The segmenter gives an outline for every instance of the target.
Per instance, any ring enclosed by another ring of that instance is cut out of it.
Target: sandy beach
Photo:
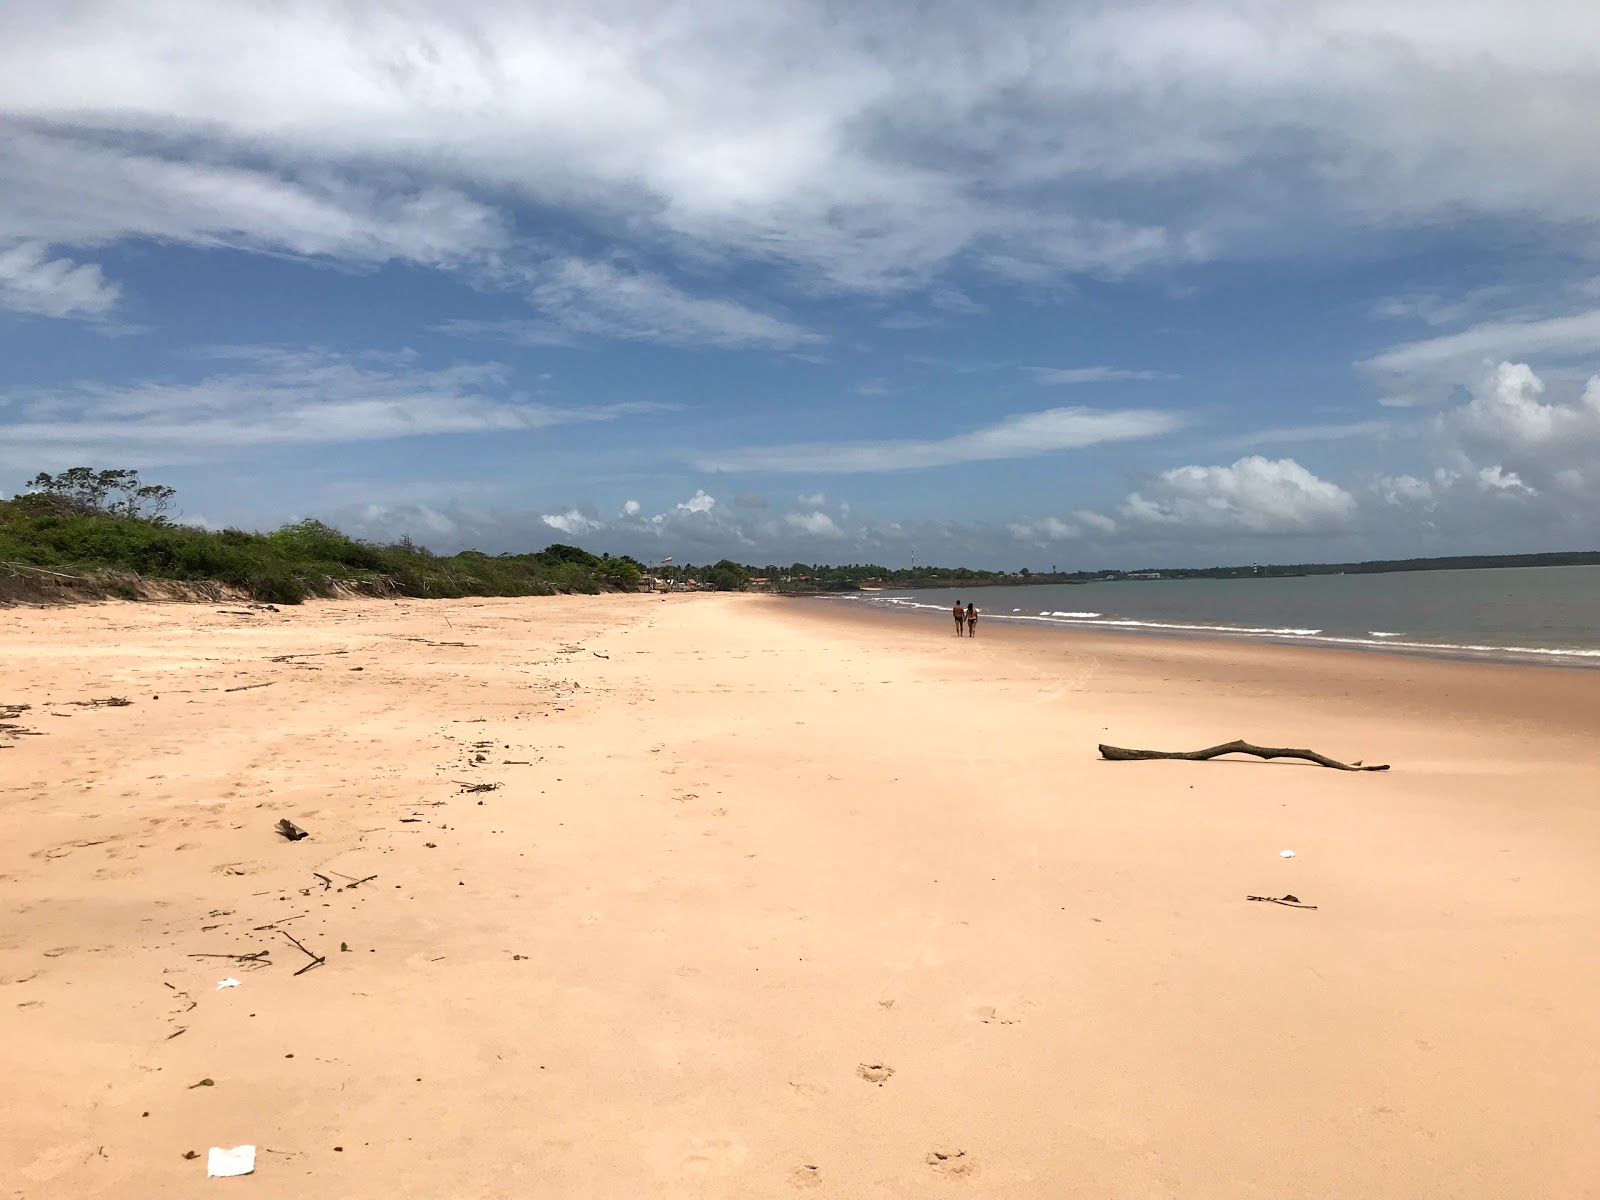
[[[0,735],[0,1075],[0,1194],[9,1197],[755,1197],[1258,1198],[1600,1196],[1600,797],[1600,674],[1271,646],[998,629],[957,641],[947,621],[858,616],[833,605],[745,596],[614,596],[527,600],[315,602],[297,608],[129,603],[0,611],[0,706],[19,706]],[[1393,765],[1387,774],[1344,773],[1295,762],[1102,762],[1096,743],[1187,750],[1238,737]],[[257,1146],[253,1177],[207,1179],[209,1147]],[[1246,900],[1293,893],[1314,911]],[[293,843],[273,831],[283,817],[311,835]]]

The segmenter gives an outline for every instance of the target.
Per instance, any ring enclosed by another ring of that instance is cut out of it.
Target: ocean
[[[1469,658],[1490,658],[1600,667],[1600,566],[1403,572],[1244,579],[1192,579],[1092,582],[1087,584],[866,592],[851,596],[847,602],[909,612],[924,610],[945,615],[957,598],[977,604],[983,620],[1173,636],[1205,636],[1353,647]]]

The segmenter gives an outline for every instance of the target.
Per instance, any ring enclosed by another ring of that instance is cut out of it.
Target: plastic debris
[[[228,1150],[216,1147],[210,1148],[207,1171],[208,1177],[227,1177],[245,1175],[253,1173],[255,1166],[256,1147],[252,1145],[241,1145]]]
[[[1280,851],[1280,857],[1286,859],[1296,857],[1296,853],[1294,850],[1287,850]]]
[[[218,982],[216,990],[221,990],[227,988],[232,988],[241,986],[239,981],[230,977]]]

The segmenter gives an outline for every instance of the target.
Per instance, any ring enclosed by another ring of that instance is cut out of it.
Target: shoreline
[[[1344,650],[1441,661],[1536,666],[1583,670],[1600,669],[1600,648],[1556,648],[1420,642],[1305,633],[1287,630],[1248,629],[1216,625],[1185,624],[1132,620],[1079,620],[1041,615],[988,612],[982,615],[982,621],[1023,625],[1060,632],[1225,642],[1246,645],[1275,645],[1314,649]],[[842,607],[851,604],[896,617],[941,613],[948,616],[948,610],[893,598],[863,600],[845,593],[837,595],[782,597],[799,600],[822,600]],[[958,592],[960,588],[938,589]]]
[[[1600,837],[1592,764],[1600,747],[1600,676],[1266,645],[986,627],[958,642],[943,628],[754,596],[612,596],[507,600],[316,601],[275,611],[127,603],[0,612],[8,668],[0,712],[24,730],[0,750],[0,994],[17,1033],[0,1046],[0,1156],[19,1195],[206,1197],[207,1148],[255,1144],[259,1196],[659,1196],[674,1200],[777,1200],[801,1190],[874,1200],[940,1195],[1046,1200],[1080,1192],[1117,1200],[1312,1200],[1371,1195],[1582,1196],[1600,1172],[1592,1125]],[[1290,761],[1104,762],[1096,744],[1187,750],[1237,737],[1393,766],[1369,775]],[[311,835],[291,843],[273,831],[283,817]],[[1313,912],[1247,900],[1293,894]],[[312,970],[288,933],[325,960]]]

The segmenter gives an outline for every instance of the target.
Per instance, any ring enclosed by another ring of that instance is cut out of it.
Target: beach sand
[[[752,597],[317,602],[297,608],[126,604],[0,611],[0,704],[28,704],[0,755],[0,1195],[11,1197],[762,1197],[1255,1198],[1600,1196],[1600,798],[1600,673],[1428,661],[1330,650],[1001,629],[956,641],[945,618],[863,618],[843,606]],[[1349,774],[1289,761],[1103,763],[1096,743],[1188,750],[1237,737],[1393,764],[1388,774]],[[252,1179],[207,1180],[209,1147],[258,1146]],[[1290,892],[1316,911],[1246,901]],[[272,831],[282,817],[312,835],[292,844]],[[267,951],[270,966],[205,956]]]

